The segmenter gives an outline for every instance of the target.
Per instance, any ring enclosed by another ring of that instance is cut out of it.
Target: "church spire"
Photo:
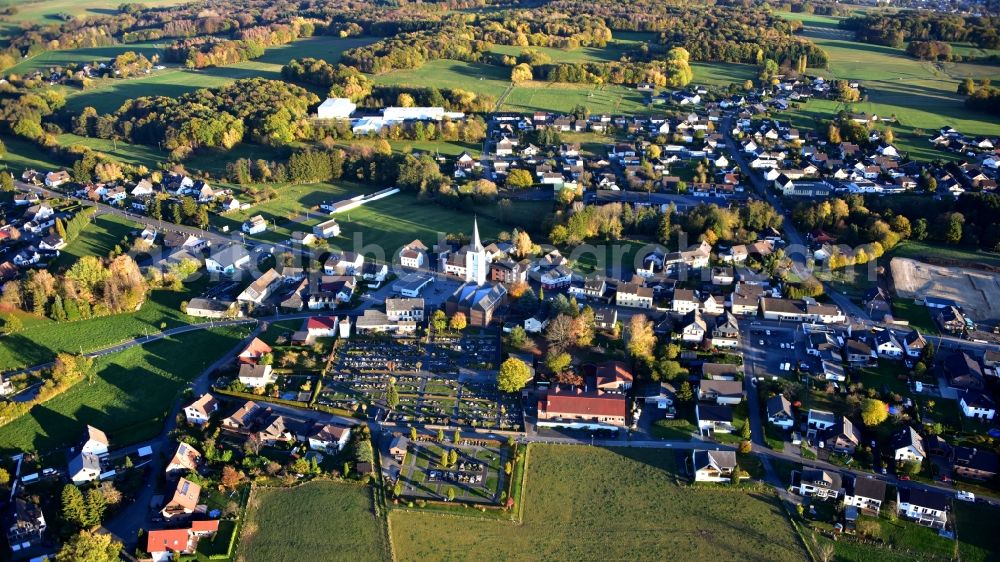
[[[478,227],[477,217],[474,214],[474,221],[473,234],[471,248],[474,250],[478,250],[482,248]]]

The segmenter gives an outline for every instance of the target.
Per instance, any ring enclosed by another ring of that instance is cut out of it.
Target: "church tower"
[[[487,269],[487,262],[485,250],[481,243],[478,227],[478,219],[474,217],[473,233],[471,242],[466,253],[466,272],[465,281],[480,286],[486,283]]]

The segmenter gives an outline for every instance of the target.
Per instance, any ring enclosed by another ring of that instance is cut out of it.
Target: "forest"
[[[897,47],[902,47],[907,41],[969,42],[982,49],[997,49],[1000,45],[1000,18],[986,15],[978,16],[909,10],[893,13],[866,13],[841,20],[841,26],[854,32],[857,40],[864,42]]]

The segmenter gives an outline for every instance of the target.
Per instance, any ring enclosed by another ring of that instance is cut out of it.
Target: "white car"
[[[975,502],[975,497],[974,493],[969,492],[965,491],[956,491],[956,498],[963,501],[971,502]]]

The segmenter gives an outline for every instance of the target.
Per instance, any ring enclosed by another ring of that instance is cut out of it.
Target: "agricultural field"
[[[73,444],[78,438],[84,424],[91,424],[105,431],[115,447],[148,439],[160,432],[164,418],[173,406],[181,390],[219,357],[220,351],[232,348],[246,333],[247,328],[221,328],[183,334],[95,359],[93,375],[46,402],[36,406],[27,414],[4,426],[0,434],[0,450],[38,451],[43,454],[55,453]]]
[[[959,557],[963,562],[984,562],[996,559],[997,554],[1000,550],[1000,536],[996,531],[997,509],[956,500],[954,514],[957,520],[959,543],[958,551]]]
[[[392,511],[389,516],[395,554],[402,560],[460,560],[473,551],[482,560],[550,559],[555,552],[563,559],[594,559],[597,552],[603,560],[660,559],[668,551],[671,559],[707,559],[802,560],[808,557],[777,499],[772,494],[742,493],[687,487],[686,478],[677,474],[681,462],[669,453],[658,450],[532,445],[528,455],[524,520],[520,526],[492,521],[439,516],[407,511]]]
[[[808,73],[830,78],[860,80],[866,100],[848,105],[830,100],[812,100],[784,114],[798,128],[816,130],[819,124],[844,109],[887,117],[895,117],[897,122],[892,124],[897,146],[915,159],[929,161],[943,154],[927,142],[928,134],[947,124],[969,135],[1000,135],[1000,124],[983,114],[964,109],[964,97],[955,93],[959,82],[966,78],[981,79],[985,78],[1000,79],[1000,66],[960,63],[939,63],[917,60],[906,54],[904,49],[855,42],[849,32],[836,28],[836,18],[782,12],[782,16],[803,21],[806,27],[803,34],[825,50],[829,56],[829,67],[825,69],[809,69]]]
[[[366,486],[351,485],[320,481],[308,483],[291,489],[258,488],[251,497],[237,558],[246,562],[300,562],[342,559],[373,561],[390,561],[389,548],[384,519],[374,514],[370,489]]]

